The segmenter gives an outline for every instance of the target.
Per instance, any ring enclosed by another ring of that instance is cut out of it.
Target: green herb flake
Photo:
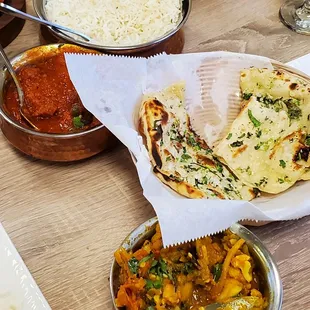
[[[195,179],[195,185],[198,189],[200,187],[198,186],[204,184],[202,183],[197,179]]]
[[[191,273],[192,271],[193,273],[194,267],[194,266],[192,262],[188,262],[184,264],[182,272],[183,272],[183,274],[187,275]]]
[[[231,192],[232,191],[234,190],[226,187],[224,187],[224,191],[227,193]]]
[[[249,132],[248,131],[247,136],[248,139],[252,137],[250,136],[253,136],[253,134]]]
[[[288,109],[288,115],[291,120],[295,119],[298,120],[302,115],[302,111],[299,107],[300,103],[299,100],[295,99],[289,99],[284,101]]]
[[[223,171],[223,167],[220,163],[216,163],[216,168],[218,172],[222,173]]]
[[[167,156],[166,159],[167,162],[172,160],[171,156]]]
[[[161,280],[151,281],[153,280],[146,279],[145,282],[145,288],[147,291],[153,289],[153,288],[158,289],[160,289],[162,287],[162,283]]]
[[[205,175],[202,180],[203,184],[207,185],[209,182],[209,180]]]
[[[246,134],[244,132],[242,135],[237,138],[240,139],[244,138]]]
[[[142,265],[140,264],[148,261],[153,257],[153,254],[150,254],[146,256],[140,260],[139,265]]]
[[[82,128],[84,127],[84,123],[82,121],[80,116],[75,116],[77,117],[73,117],[73,126],[76,128]]]
[[[242,98],[242,99],[247,100],[248,100],[252,97],[252,93],[243,93]]]
[[[197,150],[201,150],[201,146],[200,146],[199,142],[197,142],[194,135],[190,135],[187,137],[187,141],[188,145],[192,146],[193,148]]]
[[[269,140],[264,142],[259,142],[258,144],[254,146],[254,149],[257,150],[261,149],[263,151],[267,151],[269,149],[270,145],[271,140],[270,142]]]
[[[191,156],[185,153],[183,153],[181,157],[181,162],[185,162],[193,157],[191,157]]]
[[[147,290],[149,290],[153,288],[153,281],[152,281],[148,279],[144,280],[146,281],[145,288]]]
[[[310,146],[310,135],[307,135],[305,139],[305,144],[306,146]]]
[[[128,262],[129,269],[131,273],[136,274],[138,273],[139,267],[139,260],[138,260],[134,257],[132,257]]]
[[[281,184],[283,184],[285,182],[282,178],[278,178],[278,182]]]
[[[244,170],[246,171],[248,175],[252,175],[252,172],[249,166]]]
[[[266,185],[268,181],[268,178],[264,177],[260,180],[259,185],[261,186]]]
[[[222,269],[223,265],[218,263],[219,264],[215,264],[212,269],[212,271],[213,277],[215,282],[218,282],[220,278],[222,273]]]
[[[232,136],[232,132],[231,134],[230,132],[226,138],[228,140],[230,140]]]
[[[261,124],[261,122],[254,117],[251,110],[249,108],[248,113],[249,119],[250,119],[254,126],[255,127],[259,127]]]
[[[239,147],[243,145],[243,141],[236,141],[231,144],[229,145],[232,147]]]
[[[287,167],[286,166],[286,162],[284,160],[280,160],[279,163],[279,165],[283,168]]]
[[[256,133],[256,137],[259,138],[260,138],[262,134],[262,130],[257,130]]]

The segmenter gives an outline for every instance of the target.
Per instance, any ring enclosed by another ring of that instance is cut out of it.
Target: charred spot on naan
[[[159,166],[157,167],[162,168],[162,163],[161,156],[160,156],[157,144],[154,142],[152,142],[152,151],[151,149],[153,159],[154,159],[156,166]]]
[[[309,156],[310,148],[301,144],[300,144],[298,148],[296,150],[294,157],[294,162],[300,165],[303,161],[304,163],[305,161],[306,165],[303,164],[302,166],[310,167],[309,166],[308,160],[309,162]]]
[[[289,85],[289,89],[291,90],[295,90],[299,88],[298,84],[296,83],[292,83]]]
[[[145,125],[142,117],[139,117],[138,124],[138,131],[141,136],[143,140],[144,145],[147,146],[147,139],[144,131],[144,127]]]
[[[301,131],[300,130],[298,131],[293,133],[279,140],[275,146],[274,147],[269,157],[271,159],[273,159],[279,150],[284,144],[284,143],[288,141],[293,146],[292,155],[292,160],[293,170],[299,170],[305,167],[306,167],[310,166],[309,160],[309,156],[310,148],[302,143],[301,142],[303,135]]]
[[[197,189],[176,177],[172,175],[168,176],[160,171],[157,167],[154,167],[153,171],[156,176],[165,184],[182,195],[188,198],[199,199],[204,198],[204,193],[198,189]]]
[[[211,167],[216,167],[216,163],[213,160],[206,156],[198,154],[197,157],[197,159],[198,163]]]

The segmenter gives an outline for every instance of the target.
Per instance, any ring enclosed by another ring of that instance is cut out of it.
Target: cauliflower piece
[[[228,271],[228,273],[230,277],[235,279],[238,280],[242,279],[242,275],[240,269],[238,268],[230,267]]]
[[[243,254],[241,255],[236,256],[233,258],[231,263],[234,268],[238,268],[241,270],[242,274],[247,282],[251,282],[253,278],[252,273],[252,267],[250,261],[250,256]]]

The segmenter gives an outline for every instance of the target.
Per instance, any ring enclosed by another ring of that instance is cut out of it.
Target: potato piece
[[[180,294],[180,298],[182,302],[184,302],[188,300],[192,297],[193,293],[193,284],[192,282],[188,282],[179,287]]]
[[[237,295],[242,291],[243,287],[242,283],[241,283],[235,279],[226,279],[223,290],[222,291],[220,295],[216,300],[222,302],[236,296]]]
[[[164,286],[163,295],[163,299],[168,303],[171,305],[177,305],[179,303],[179,299],[177,294],[175,290],[175,288],[173,284],[167,284]]]

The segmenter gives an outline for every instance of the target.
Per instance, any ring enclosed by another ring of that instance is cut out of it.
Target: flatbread
[[[154,168],[154,172],[161,181],[180,194],[189,198],[198,198],[246,200],[251,200],[256,196],[257,191],[251,187],[246,186],[236,178],[234,174],[213,155],[213,152],[201,138],[191,129],[190,121],[185,109],[184,102],[184,84],[176,84],[159,93],[152,94],[145,97],[142,104],[139,115],[139,131],[143,138],[148,150],[151,162]]]
[[[240,84],[243,97],[241,112],[233,123],[228,134],[219,144],[214,151],[230,168],[240,180],[249,186],[257,187],[264,192],[275,194],[285,191],[299,180],[304,178],[310,163],[309,153],[310,138],[309,134],[310,122],[310,98],[308,86],[302,81],[277,70],[273,71],[265,69],[250,68],[241,72],[241,79]]]

